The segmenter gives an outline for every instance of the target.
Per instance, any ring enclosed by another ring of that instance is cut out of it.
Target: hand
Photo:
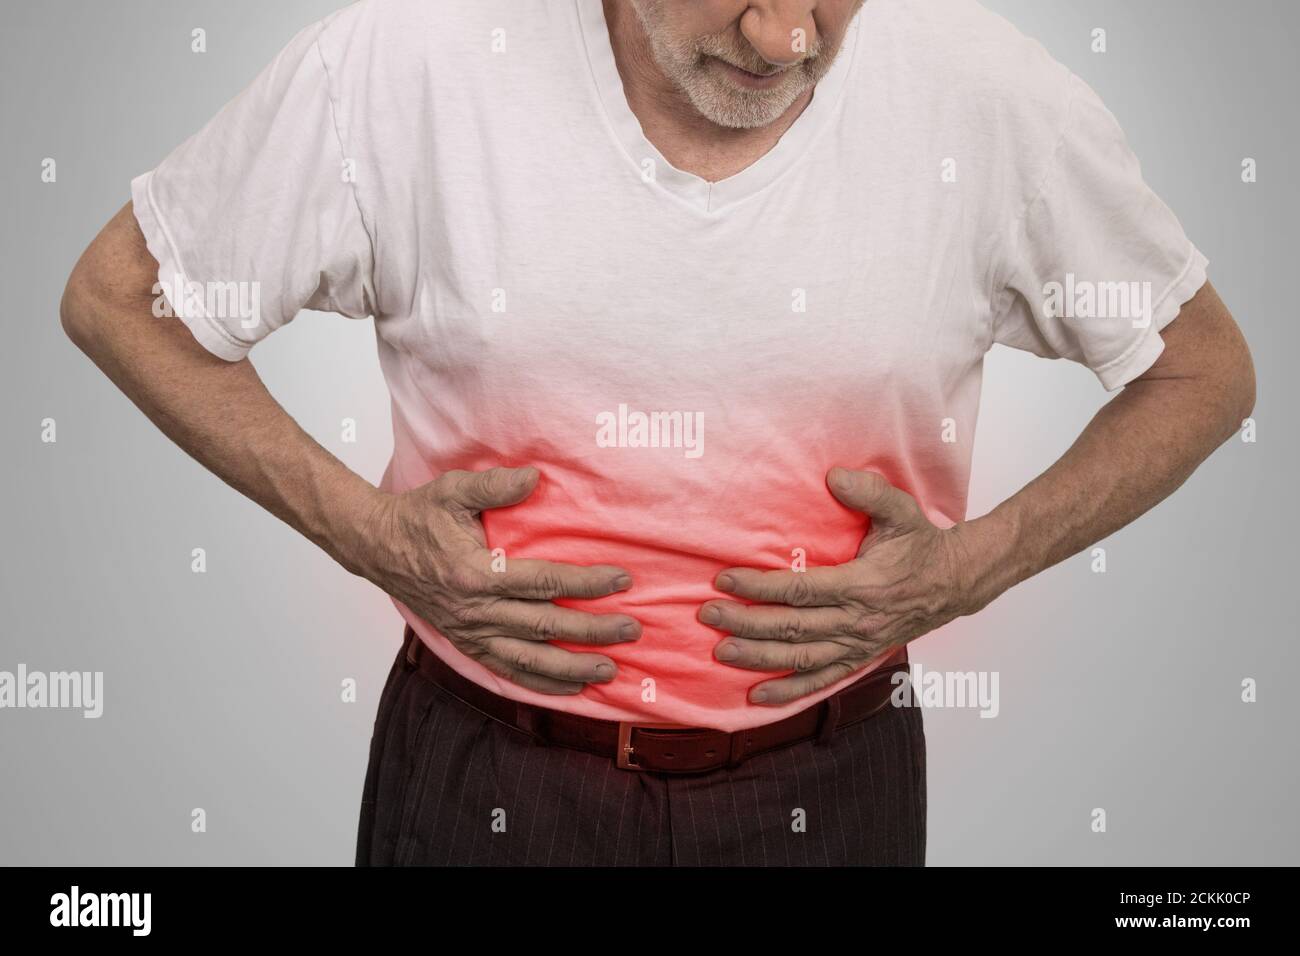
[[[615,662],[600,653],[575,653],[547,643],[556,640],[599,646],[639,639],[642,629],[636,620],[624,614],[594,614],[553,604],[554,598],[597,598],[629,588],[633,580],[626,570],[610,566],[581,566],[537,560],[507,558],[505,570],[495,572],[479,515],[485,509],[513,505],[529,497],[540,475],[534,468],[495,468],[483,472],[449,471],[424,486],[396,495],[381,495],[365,526],[365,558],[355,562],[362,574],[435,627],[457,648],[499,676],[538,692],[560,695],[579,693],[588,682],[607,682],[617,674]]]
[[[866,666],[873,659],[981,606],[967,582],[969,564],[959,529],[941,530],[926,518],[914,499],[877,474],[836,468],[828,472],[827,484],[839,502],[870,515],[870,528],[854,560],[839,566],[810,568],[803,572],[732,568],[719,573],[714,584],[719,590],[763,604],[750,605],[714,599],[701,607],[700,621],[730,634],[714,647],[715,657],[726,664],[758,671],[794,670],[791,675],[762,682],[751,689],[749,701],[774,707],[814,693]]]

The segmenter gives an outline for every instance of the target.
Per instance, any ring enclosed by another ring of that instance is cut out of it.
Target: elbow
[[[1249,350],[1243,339],[1230,357],[1226,356],[1215,391],[1222,441],[1226,441],[1243,428],[1252,415],[1256,404],[1257,391],[1255,367]]]
[[[1253,414],[1257,397],[1257,385],[1254,363],[1249,349],[1243,339],[1241,346],[1237,373],[1234,377],[1233,397],[1234,417],[1234,429],[1240,427]]]
[[[1251,366],[1248,383],[1243,386],[1242,393],[1239,400],[1239,412],[1237,418],[1239,424],[1252,416],[1255,406],[1257,394],[1253,365]]]
[[[99,351],[104,337],[103,317],[108,301],[108,294],[104,284],[83,258],[73,270],[66,284],[59,306],[60,321],[64,332],[74,345],[94,361]]]
[[[91,242],[73,268],[65,286],[59,308],[61,325],[67,337],[93,360],[119,336],[123,311],[136,308],[140,290],[150,288],[157,265],[149,255],[134,219],[132,207],[128,202]]]
[[[74,269],[66,285],[60,302],[59,311],[61,326],[68,337],[82,352],[87,351],[92,340],[93,314],[89,304],[90,297],[87,293],[85,280],[80,263]]]

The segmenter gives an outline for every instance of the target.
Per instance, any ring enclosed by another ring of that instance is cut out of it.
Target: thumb
[[[443,479],[450,479],[447,483],[446,496],[449,501],[473,512],[513,505],[527,498],[535,488],[539,477],[537,469],[530,466],[518,468],[498,467],[479,472],[460,471],[447,473]]]
[[[880,474],[867,471],[855,471],[836,466],[827,473],[827,484],[833,495],[846,506],[867,514],[871,519],[872,532],[886,528],[911,528],[923,517],[913,496],[893,486]]]

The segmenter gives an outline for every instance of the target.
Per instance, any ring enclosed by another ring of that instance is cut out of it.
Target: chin
[[[692,92],[688,95],[697,110],[708,120],[719,126],[735,129],[756,129],[772,124],[780,118],[794,101],[794,97],[782,97],[778,100],[767,99],[757,100],[738,95],[734,90],[712,88]]]

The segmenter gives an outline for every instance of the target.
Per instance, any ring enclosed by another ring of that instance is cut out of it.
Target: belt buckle
[[[635,751],[631,741],[632,733],[634,729],[665,729],[688,730],[692,728],[680,724],[670,723],[659,723],[625,722],[620,721],[618,725],[618,737],[616,761],[616,766],[620,769],[638,772],[646,772],[646,768],[632,761]]]

